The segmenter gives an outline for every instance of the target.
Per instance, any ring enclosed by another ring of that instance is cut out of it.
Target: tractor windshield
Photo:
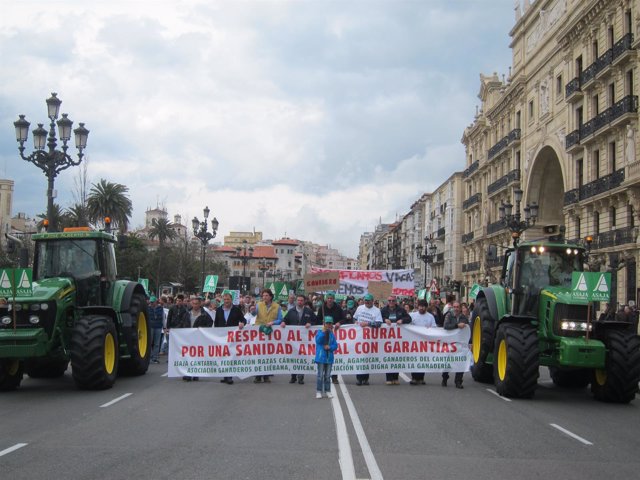
[[[97,260],[96,244],[95,240],[66,240],[53,240],[38,242],[36,255],[37,263],[34,273],[34,280],[52,277],[65,276],[71,276],[75,278],[81,278],[100,274],[99,264]]]

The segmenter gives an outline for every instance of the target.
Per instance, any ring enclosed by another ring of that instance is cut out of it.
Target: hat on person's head
[[[333,324],[334,322],[334,320],[332,316],[325,316],[324,319],[324,323],[329,323]]]
[[[333,291],[328,291],[325,295],[326,299],[327,298],[331,297],[335,299],[335,292]]]
[[[356,305],[355,304],[354,300],[350,299],[347,302],[347,306],[348,308],[352,308]]]
[[[152,303],[157,301],[157,297],[155,296],[151,296],[149,300]]]
[[[373,295],[369,293],[365,294],[364,297],[363,297],[365,301],[373,301],[374,299]]]

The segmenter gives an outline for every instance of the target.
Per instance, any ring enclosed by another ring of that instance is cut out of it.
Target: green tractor
[[[595,321],[595,312],[585,299],[572,294],[572,273],[582,271],[586,256],[585,248],[579,245],[566,243],[563,238],[558,236],[547,239],[518,243],[506,250],[500,284],[481,289],[476,297],[472,325],[472,348],[474,363],[471,373],[475,381],[494,384],[499,395],[518,398],[532,398],[536,389],[540,366],[548,366],[552,380],[557,386],[583,388],[590,384],[595,399],[608,402],[627,403],[634,399],[640,379],[640,339],[630,323],[611,321]]]
[[[52,378],[62,376],[71,362],[72,376],[77,386],[83,389],[98,390],[110,388],[118,375],[143,375],[148,369],[151,350],[145,291],[140,283],[116,279],[115,238],[109,231],[93,231],[84,226],[57,233],[34,234],[35,249],[33,269],[33,295],[9,299],[8,304],[0,305],[0,392],[17,389],[25,373],[34,378]]]

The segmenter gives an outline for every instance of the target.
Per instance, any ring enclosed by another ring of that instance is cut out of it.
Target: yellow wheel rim
[[[105,338],[104,349],[104,364],[107,374],[113,374],[115,367],[116,354],[115,341],[113,335],[108,332]]]
[[[7,371],[9,376],[13,376],[17,375],[19,368],[19,364],[20,366],[19,360],[15,360],[9,363]]]
[[[137,322],[138,346],[140,357],[145,358],[147,351],[148,339],[147,335],[148,335],[146,318],[143,312],[139,312]]]
[[[598,385],[603,387],[606,383],[607,379],[607,375],[606,370],[602,369],[596,369],[595,372],[595,379]]]
[[[506,343],[504,339],[502,339],[499,344],[497,364],[498,368],[498,375],[500,380],[502,381],[506,378],[507,360],[507,347]]]
[[[481,347],[482,331],[481,318],[478,316],[474,319],[473,326],[472,349],[474,361],[476,364],[479,360]]]

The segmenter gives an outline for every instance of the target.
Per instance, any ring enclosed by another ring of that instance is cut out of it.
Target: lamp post
[[[207,221],[210,211],[207,205],[203,211],[204,218],[201,222],[196,216],[192,220],[192,224],[194,236],[200,240],[201,244],[201,264],[202,268],[201,273],[201,288],[204,288],[205,274],[205,269],[206,247],[208,243],[211,239],[215,238],[219,224],[218,220],[214,217],[211,223],[212,232],[208,231]]]
[[[56,220],[53,215],[54,193],[54,185],[55,177],[63,170],[69,167],[79,165],[84,155],[83,151],[86,147],[89,131],[84,127],[84,123],[80,123],[78,128],[73,130],[78,156],[77,161],[67,154],[68,146],[66,142],[70,141],[73,122],[68,118],[68,114],[63,113],[62,118],[55,122],[59,114],[61,102],[56,93],[52,93],[50,98],[46,100],[48,115],[50,120],[49,133],[41,124],[33,131],[34,147],[34,152],[27,156],[24,155],[24,144],[28,137],[29,123],[22,114],[14,124],[21,158],[35,165],[43,171],[48,180],[47,193],[47,219],[49,223],[49,228],[52,232],[57,230]],[[56,150],[57,142],[55,127],[57,122],[59,138],[62,142],[62,151]],[[45,152],[45,146],[49,148]]]
[[[425,290],[427,287],[427,266],[435,261],[437,254],[437,245],[432,242],[431,238],[427,235],[424,239],[424,248],[421,244],[415,245],[415,249],[418,257],[423,261],[425,265],[424,278],[424,284]]]
[[[272,264],[265,259],[258,261],[258,268],[262,273],[263,279],[262,286],[263,290],[265,288],[265,284],[266,272],[271,269]]]
[[[514,247],[517,247],[521,234],[527,229],[535,225],[538,215],[539,206],[535,202],[528,204],[524,207],[524,220],[521,219],[520,206],[523,194],[522,190],[518,188],[513,191],[515,203],[515,214],[513,211],[513,205],[510,203],[502,203],[499,209],[499,213],[500,219],[503,223],[511,232]]]
[[[246,280],[246,269],[247,265],[250,260],[247,256],[247,252],[249,253],[249,257],[252,257],[254,249],[252,245],[248,247],[248,242],[245,240],[242,241],[242,247],[236,247],[236,253],[238,256],[242,256],[243,273],[242,284],[242,293],[245,293],[247,291]]]

